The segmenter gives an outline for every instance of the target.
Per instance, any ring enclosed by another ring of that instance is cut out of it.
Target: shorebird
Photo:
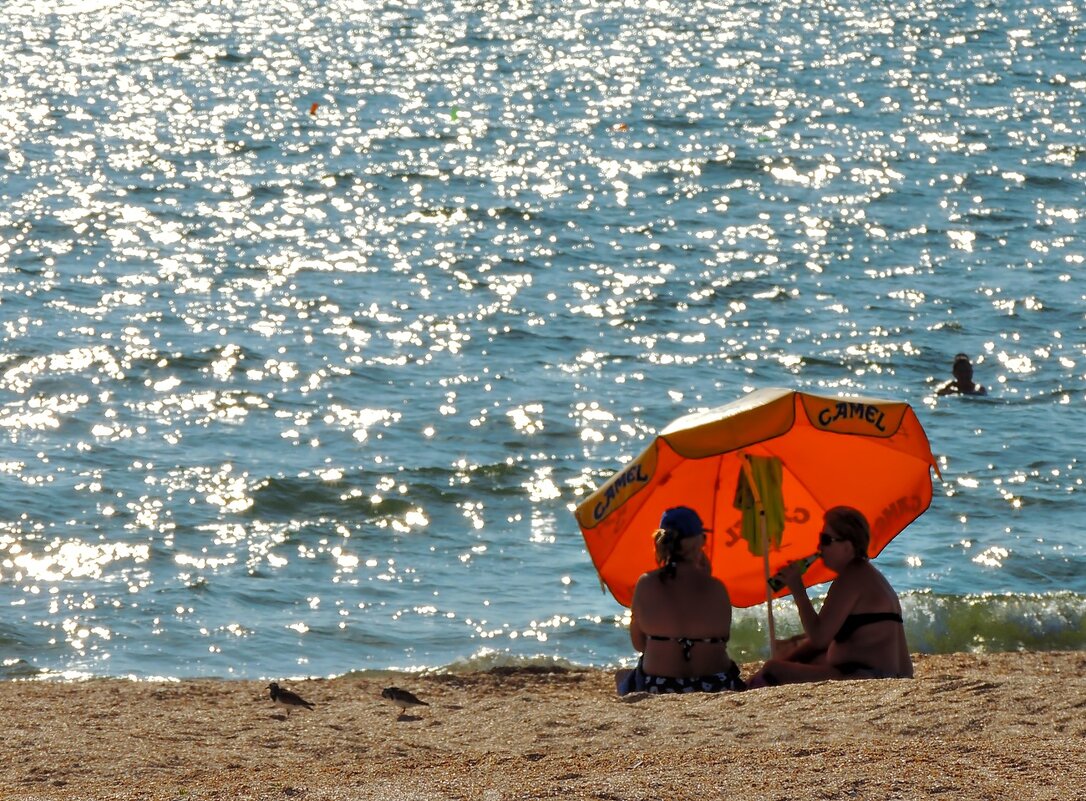
[[[309,709],[313,709],[314,705],[306,701],[294,692],[287,690],[281,688],[276,682],[272,682],[266,687],[270,692],[270,698],[274,703],[286,706],[288,714],[296,707],[303,707]]]
[[[397,687],[388,687],[383,690],[381,694],[383,698],[400,708],[400,712],[401,716],[405,714],[408,707],[430,706],[427,702],[421,700],[412,693]]]

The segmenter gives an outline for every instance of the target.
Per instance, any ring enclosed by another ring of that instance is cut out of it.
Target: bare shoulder
[[[865,606],[873,604],[880,606],[888,604],[896,608],[899,604],[896,592],[886,577],[871,562],[864,562],[849,567],[855,567],[855,571],[850,571],[852,591],[858,598],[862,598]]]
[[[634,584],[634,598],[642,598],[646,596],[655,594],[660,583],[658,574],[659,570],[643,573]]]
[[[869,562],[852,562],[843,568],[831,583],[827,593],[827,602],[836,599],[854,598],[862,593],[865,587],[869,587],[875,578],[876,572]]]

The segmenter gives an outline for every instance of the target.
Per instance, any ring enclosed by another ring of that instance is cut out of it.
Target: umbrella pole
[[[762,540],[765,545],[763,556],[763,566],[765,579],[768,632],[769,658],[773,658],[774,653],[775,633],[775,624],[773,614],[773,591],[769,584],[770,575],[768,545],[768,535],[766,525],[764,508],[759,508]]]

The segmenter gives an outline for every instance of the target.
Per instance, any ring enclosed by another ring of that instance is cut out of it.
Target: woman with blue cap
[[[704,550],[707,531],[697,513],[689,507],[680,506],[666,510],[654,535],[657,569],[641,575],[635,587],[631,608],[630,636],[634,647],[642,653],[641,660],[626,689],[637,689],[653,693],[711,692],[745,689],[738,667],[728,654],[727,645],[730,634],[732,607],[726,586],[710,574],[709,562]]]

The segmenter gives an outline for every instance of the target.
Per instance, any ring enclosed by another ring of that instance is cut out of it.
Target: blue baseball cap
[[[682,538],[700,535],[710,530],[705,528],[698,514],[693,509],[683,506],[679,506],[668,509],[661,518],[659,528],[664,529],[670,529],[676,531]]]

